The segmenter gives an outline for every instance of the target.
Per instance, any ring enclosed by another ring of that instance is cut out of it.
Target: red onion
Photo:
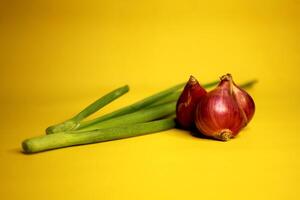
[[[194,123],[194,115],[197,104],[201,97],[205,95],[207,93],[205,89],[201,87],[198,81],[192,76],[190,76],[190,78],[187,83],[184,89],[177,102],[176,111],[176,117],[177,121],[181,127],[186,129],[192,127]]]
[[[255,109],[254,101],[249,94],[235,85],[230,74],[227,74],[221,77],[221,81],[217,87],[217,88],[208,93],[201,98],[197,106],[195,116],[195,123],[199,131],[205,135],[217,139],[221,140],[226,141],[236,136],[242,128],[246,126],[248,122],[252,119]]]

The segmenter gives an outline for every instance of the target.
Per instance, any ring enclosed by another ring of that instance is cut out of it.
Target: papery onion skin
[[[210,137],[224,141],[226,141],[236,136],[242,128],[246,126],[247,122],[247,119],[244,112],[239,106],[233,93],[233,86],[230,75],[229,79],[222,77],[220,83],[217,88],[208,93],[202,97],[197,106],[195,116],[195,123],[198,130],[203,134]]]
[[[206,91],[199,83],[196,79],[195,77],[191,76],[190,77],[184,89],[177,102],[176,109],[176,119],[181,128],[187,129],[191,128],[194,124],[194,116],[197,104],[199,102],[200,98],[204,96],[207,92]]]

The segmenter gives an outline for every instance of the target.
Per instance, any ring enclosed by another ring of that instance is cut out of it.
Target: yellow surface
[[[0,65],[1,116],[0,149],[0,199],[56,199],[100,199],[104,200],[139,199],[300,199],[300,168],[299,155],[300,143],[299,124],[300,96],[299,83],[300,45],[299,36],[300,4],[298,0],[210,1],[165,1],[161,0],[147,1],[130,0],[126,1],[111,0],[101,1],[6,1],[0,5],[1,28]],[[202,83],[214,80],[226,72],[232,73],[237,83],[258,77],[259,83],[250,92],[254,97],[257,107],[254,119],[240,135],[227,143],[195,138],[185,131],[173,130],[136,138],[57,150],[33,155],[25,155],[20,152],[20,144],[23,139],[41,134],[48,125],[64,120],[106,92],[127,83],[131,86],[131,92],[104,109],[98,115],[130,103],[150,94],[185,80],[193,73]]]

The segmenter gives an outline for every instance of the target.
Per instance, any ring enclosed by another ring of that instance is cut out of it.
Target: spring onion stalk
[[[166,97],[179,89],[181,89],[185,84],[186,83],[181,83],[165,90],[159,92],[155,94],[145,98],[128,106],[122,108],[107,114],[99,117],[92,120],[87,121],[80,123],[80,125],[75,129],[82,129],[85,127],[87,127],[97,123],[103,121],[116,117],[131,113],[139,110],[146,107],[163,98]]]
[[[156,102],[145,107],[144,109],[153,108],[153,107],[167,103],[170,103],[178,100],[179,97],[182,92],[182,90],[177,90],[179,91],[176,91],[169,95],[161,99]]]
[[[252,85],[254,85],[259,81],[257,80],[253,79],[255,80],[251,80],[241,84],[239,84],[239,88],[240,87],[244,89],[249,89],[250,88],[254,86]]]
[[[125,86],[118,88],[117,89],[110,92],[100,98],[88,106],[76,115],[70,119],[67,120],[61,123],[51,126],[46,129],[46,133],[49,134],[54,133],[71,130],[76,128],[82,120],[89,116],[103,107],[111,102],[129,91],[129,87],[130,86],[126,85]]]
[[[69,134],[65,133],[61,134],[55,134],[45,135],[25,140],[22,144],[23,149],[25,153],[34,153],[54,149],[71,146],[102,142],[107,141],[120,139],[143,135],[151,133],[158,132],[170,129],[175,127],[175,122],[174,118],[169,118],[155,121],[124,126],[105,129],[96,130],[88,132],[84,132],[76,134]]]
[[[79,133],[83,131],[89,131],[97,129],[101,129],[115,127],[122,125],[127,125],[131,124],[147,122],[161,118],[175,113],[176,107],[176,102],[170,102],[172,103],[168,103],[151,108],[147,109],[143,109],[135,112],[124,115],[110,119],[105,121],[99,122],[90,126],[88,126],[82,129],[72,131],[69,133]]]

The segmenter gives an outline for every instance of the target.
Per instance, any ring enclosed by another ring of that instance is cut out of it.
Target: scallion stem
[[[84,131],[89,131],[97,129],[101,129],[119,126],[122,125],[126,125],[138,123],[146,122],[158,119],[175,113],[176,107],[176,102],[170,102],[172,103],[168,103],[161,105],[156,106],[152,108],[146,109],[144,109],[131,113],[117,117],[104,121],[99,122],[81,129],[72,131],[71,133],[76,133]]]
[[[111,102],[129,91],[129,87],[130,86],[126,85],[124,86],[116,89],[103,96],[88,106],[76,115],[70,119],[67,120],[61,123],[51,126],[46,129],[46,133],[49,134],[54,133],[71,130],[76,128],[82,120],[89,116],[103,107]]]
[[[255,79],[253,80],[252,80],[245,82],[241,84],[239,84],[240,87],[244,89],[249,89],[250,88],[258,82],[259,81]]]
[[[156,132],[167,130],[175,127],[175,123],[174,118],[167,118],[169,119],[164,119],[145,123],[141,123],[119,127],[97,130],[75,134],[66,134],[68,133],[46,135],[33,138],[23,141],[22,146],[25,153],[34,153],[48,150],[77,145],[87,144],[107,141],[121,139],[126,138],[143,135]]]
[[[181,83],[165,90],[159,92],[155,94],[145,98],[130,105],[117,110],[89,121],[81,122],[80,125],[75,129],[82,129],[85,127],[87,127],[97,123],[103,121],[116,117],[131,113],[139,110],[146,107],[163,98],[166,97],[179,89],[181,89],[185,84],[186,83]]]

